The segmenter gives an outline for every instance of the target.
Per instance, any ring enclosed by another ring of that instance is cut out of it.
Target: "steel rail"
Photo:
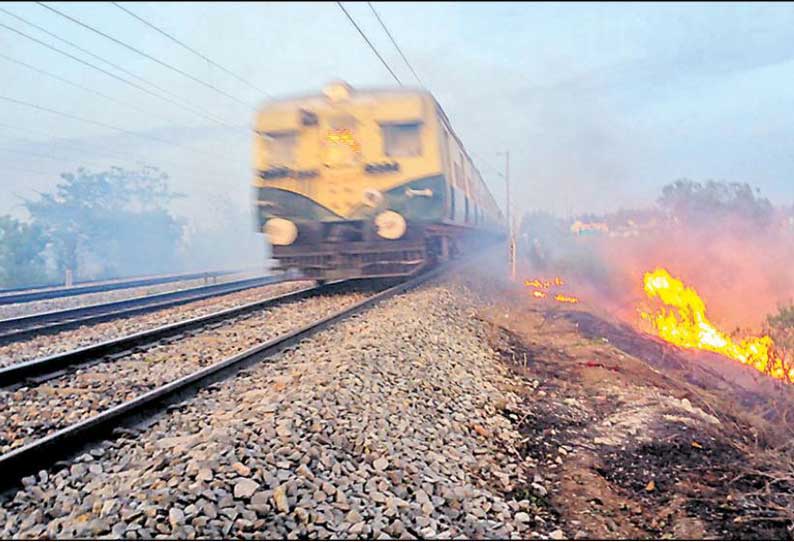
[[[0,345],[35,335],[56,333],[65,329],[87,324],[158,310],[208,298],[281,282],[281,277],[269,277],[251,278],[179,290],[173,290],[166,292],[111,302],[91,305],[62,310],[39,313],[2,320],[0,320]]]
[[[250,312],[283,303],[299,300],[329,290],[334,283],[329,283],[323,286],[312,286],[284,294],[272,296],[246,304],[218,311],[205,315],[183,320],[151,329],[64,352],[15,364],[0,368],[0,387],[15,386],[33,380],[43,380],[72,366],[96,362],[110,356],[116,358],[123,354],[154,344],[163,339],[243,315]]]
[[[4,290],[0,290],[0,305],[51,299],[122,289],[155,285],[167,283],[200,279],[215,279],[219,277],[243,272],[239,270],[230,270],[228,271],[216,271],[144,276],[140,277],[108,279],[103,281],[87,281],[73,286],[51,285],[39,287],[19,288]]]
[[[381,301],[416,287],[447,270],[450,264],[445,264],[433,270],[387,289],[307,325],[262,343],[247,350],[145,393],[131,400],[111,408],[95,416],[58,431],[0,456],[0,490],[18,486],[22,478],[83,452],[100,440],[109,437],[123,428],[139,424],[166,410],[168,406],[191,397],[202,388],[229,377],[254,364],[262,362],[304,339],[309,337],[348,317],[352,316]]]

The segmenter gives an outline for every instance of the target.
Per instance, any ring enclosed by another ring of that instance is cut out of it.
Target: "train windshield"
[[[278,133],[270,133],[264,134],[264,140],[266,145],[268,161],[274,165],[286,165],[294,163],[297,144],[297,132],[280,132]]]
[[[421,156],[422,152],[421,146],[420,127],[420,123],[415,122],[411,123],[389,124],[381,125],[384,148],[384,155],[391,157],[408,157]]]

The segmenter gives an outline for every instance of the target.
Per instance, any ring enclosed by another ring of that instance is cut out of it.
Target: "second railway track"
[[[278,282],[281,278],[268,276],[251,278],[154,294],[105,303],[95,304],[67,309],[33,314],[0,320],[0,345],[21,340],[39,334],[50,334],[82,325],[95,323],[115,318],[125,317],[175,306],[208,298],[237,292]]]
[[[288,294],[275,299],[272,304],[244,314],[230,315],[223,320],[211,322],[123,352],[113,356],[85,357],[81,363],[59,374],[50,374],[48,378],[0,390],[0,410],[5,414],[0,420],[0,452],[12,451],[37,439],[51,435],[69,426],[155,389],[169,384],[256,344],[348,306],[366,296],[362,291],[342,290],[334,284],[305,290],[302,295]]]
[[[240,269],[226,271],[211,271],[151,276],[134,277],[93,282],[78,283],[72,286],[66,286],[54,285],[38,287],[0,290],[0,305],[24,303],[35,301],[56,299],[94,293],[149,286],[202,279],[206,281],[211,279],[216,282],[219,277],[241,273]]]
[[[215,336],[198,334],[190,348],[197,348],[194,361],[184,353],[189,339],[179,339],[178,349],[163,352],[164,358],[153,361],[151,368],[158,367],[157,378],[152,378],[145,358],[138,357],[126,366],[121,358],[65,376],[32,387],[3,392],[2,408],[7,415],[0,429],[0,448],[6,452],[0,459],[0,486],[7,487],[16,483],[25,475],[50,466],[56,461],[84,449],[98,439],[108,436],[115,428],[136,423],[203,387],[264,359],[329,326],[366,308],[379,301],[417,286],[446,269],[441,268],[371,295],[365,295],[366,287],[344,291],[339,287],[336,295],[314,296],[275,308],[261,318],[254,315],[217,329]],[[333,291],[335,284],[322,287]]]
[[[13,364],[0,368],[0,387],[5,387],[24,384],[28,382],[35,384],[71,366],[98,361],[104,358],[112,359],[155,344],[159,341],[185,333],[191,332],[271,306],[305,298],[323,291],[323,287],[308,287],[280,295],[273,295],[257,301],[156,327],[156,328],[100,342],[80,348],[36,359]]]

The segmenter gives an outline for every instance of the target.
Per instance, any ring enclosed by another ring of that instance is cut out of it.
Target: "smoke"
[[[257,232],[252,216],[250,154],[250,133],[222,128],[175,126],[107,137],[86,137],[60,140],[51,143],[35,142],[21,138],[13,142],[12,149],[21,153],[50,154],[59,159],[39,164],[20,162],[20,167],[41,170],[41,174],[35,176],[27,170],[9,170],[5,176],[7,193],[15,195],[1,213],[10,211],[23,220],[33,220],[24,204],[25,199],[38,200],[41,194],[55,193],[63,172],[75,172],[82,166],[93,172],[109,171],[116,165],[132,172],[152,165],[167,175],[167,187],[183,196],[169,201],[159,216],[153,217],[129,208],[132,219],[125,222],[118,216],[87,238],[95,250],[78,250],[77,259],[70,267],[76,268],[76,280],[157,273],[255,267],[261,270],[269,268],[269,252],[264,236]],[[52,280],[61,280],[63,272],[50,255],[47,272]],[[98,234],[107,241],[99,247]]]
[[[522,226],[523,247],[536,272],[546,270],[565,276],[577,293],[625,320],[636,323],[646,298],[642,286],[643,274],[662,267],[697,290],[706,303],[710,319],[721,328],[728,331],[737,329],[759,331],[770,313],[774,313],[781,303],[790,302],[794,294],[794,229],[789,210],[772,206],[769,201],[752,192],[747,186],[734,183],[693,183],[687,181],[668,186],[656,205],[643,209],[616,212],[604,215],[583,217],[582,223],[604,223],[609,229],[609,233],[583,232],[578,236],[571,233],[569,221],[557,220],[555,227],[549,227],[549,216],[527,215]]]
[[[265,269],[269,268],[270,262],[269,258],[270,252],[263,235],[256,231],[250,197],[250,193],[246,191],[244,196],[231,196],[218,193],[210,195],[211,204],[202,216],[191,218],[185,226],[181,258],[183,267],[190,270],[252,268]]]

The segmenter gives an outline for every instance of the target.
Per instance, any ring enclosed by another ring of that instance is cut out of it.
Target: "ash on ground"
[[[549,493],[542,500],[557,517],[566,535],[575,538],[791,539],[794,535],[794,451],[791,446],[792,425],[787,418],[794,401],[791,387],[771,380],[748,380],[722,361],[692,355],[643,335],[586,307],[568,308],[533,302],[521,286],[482,280],[475,273],[467,279],[485,295],[500,301],[481,311],[478,317],[491,325],[490,342],[513,372],[515,389],[524,399],[520,408],[503,413],[519,421],[517,430],[524,436],[518,451]],[[533,493],[532,485],[517,491]]]

